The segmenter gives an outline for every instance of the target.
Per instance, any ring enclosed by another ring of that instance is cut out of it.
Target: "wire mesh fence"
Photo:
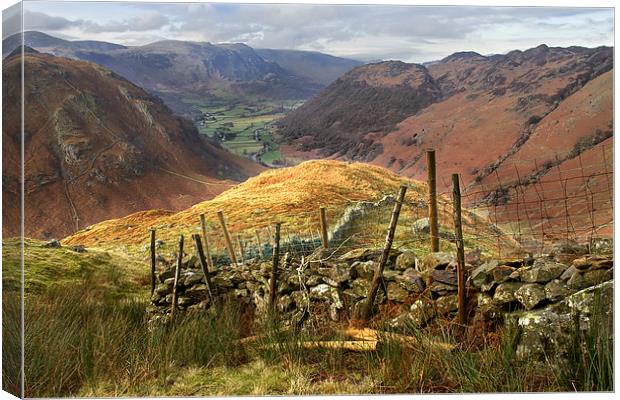
[[[610,238],[613,233],[613,186],[612,147],[601,145],[601,153],[596,162],[581,159],[581,154],[567,161],[547,162],[541,166],[536,160],[520,160],[491,173],[483,180],[468,183],[461,181],[461,192],[464,245],[467,251],[477,248],[499,258],[508,258],[527,253],[538,254],[549,252],[553,244],[562,241],[573,241],[587,245],[597,238]],[[396,200],[396,192],[370,201],[351,201],[344,205],[325,204],[328,229],[328,247],[338,254],[362,247],[381,248],[384,244],[393,206]],[[430,252],[429,199],[427,186],[423,185],[410,185],[403,204],[392,247],[414,249],[422,253]],[[280,252],[299,257],[309,255],[322,245],[320,213],[318,209],[310,211],[288,210],[270,216],[270,221],[282,221]],[[272,258],[274,229],[272,224],[265,223],[254,225],[251,219],[238,220],[232,219],[228,221],[230,245],[238,262],[253,259],[266,260]],[[437,210],[441,251],[454,250],[454,223],[452,191],[443,191],[437,195]],[[231,259],[226,232],[216,219],[207,223],[207,235],[211,255],[216,265],[230,263]],[[448,181],[447,176],[439,176],[438,181]],[[201,229],[197,220],[195,233],[200,233]]]

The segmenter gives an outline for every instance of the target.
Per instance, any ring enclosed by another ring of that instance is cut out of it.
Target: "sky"
[[[614,44],[614,16],[612,8],[425,6],[273,4],[163,3],[132,3],[28,1],[24,4],[24,30],[36,30],[70,40],[101,40],[127,45],[140,45],[167,39],[194,41],[223,42],[240,42],[256,48],[270,48],[318,51],[334,55],[365,61],[396,59],[408,62],[423,62],[437,60],[458,51],[475,51],[484,55],[503,53],[516,49],[524,50],[544,43],[550,46],[565,46],[577,45],[589,47]],[[10,21],[10,12],[3,12],[3,38],[17,29]]]

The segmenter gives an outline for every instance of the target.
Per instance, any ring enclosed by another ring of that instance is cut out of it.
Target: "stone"
[[[430,253],[418,264],[419,271],[424,273],[429,272],[436,269],[445,269],[446,266],[452,262],[455,262],[455,255],[451,253],[439,252],[434,253]]]
[[[440,282],[435,281],[429,286],[429,290],[439,295],[439,296],[443,296],[456,291],[458,290],[457,286],[445,284]]]
[[[458,310],[458,294],[443,296],[438,298],[435,302],[436,304],[436,308],[438,315],[445,315]]]
[[[492,269],[491,273],[493,281],[497,283],[502,283],[510,279],[511,275],[516,271],[515,268],[505,265],[499,265]]]
[[[588,286],[587,285],[582,273],[578,272],[575,272],[567,282],[567,286],[571,289],[575,290],[579,290],[583,289]]]
[[[483,264],[472,271],[470,278],[473,285],[477,288],[481,288],[493,282],[492,270],[498,266],[498,261],[494,260]]]
[[[416,256],[414,252],[409,250],[405,251],[396,258],[395,268],[402,271],[406,270],[410,268],[415,268],[416,266],[417,260]]]
[[[399,284],[405,289],[411,292],[422,293],[426,287],[424,281],[417,271],[413,268],[409,268],[403,272],[403,274],[396,277],[395,281]]]
[[[435,305],[433,301],[425,297],[421,297],[412,304],[409,311],[409,320],[414,326],[419,327],[423,326],[430,320],[436,316],[436,309]]]
[[[575,241],[571,240],[568,240],[556,243],[552,247],[551,253],[553,256],[562,255],[569,255],[567,254],[576,255],[580,255],[587,254],[588,250],[586,246],[580,244]]]
[[[613,267],[613,260],[608,258],[595,256],[590,258],[591,265],[590,269],[608,269]]]
[[[613,254],[613,239],[609,238],[593,238],[591,242],[590,253],[596,255],[609,254]]]
[[[542,302],[546,299],[546,295],[545,290],[543,285],[535,283],[523,284],[514,294],[515,299],[519,301],[527,310],[531,310]]]
[[[570,291],[568,285],[563,281],[558,279],[554,279],[545,285],[544,289],[546,298],[550,301],[554,302],[562,299],[568,295]]]
[[[363,262],[356,262],[352,264],[352,268],[354,268],[358,277],[366,279],[371,280],[373,276],[376,263],[373,261],[365,261]]]
[[[402,274],[398,272],[393,270],[384,270],[383,273],[383,280],[387,282],[392,282],[396,281],[396,277],[400,276]]]
[[[42,247],[47,248],[58,248],[62,247],[60,241],[59,241],[56,239],[52,239],[42,245]]]
[[[402,286],[395,282],[389,282],[387,285],[388,300],[402,303],[406,300],[410,293],[402,287]]]
[[[187,289],[184,291],[182,296],[185,297],[190,298],[201,301],[206,299],[207,298],[208,298],[207,288],[205,284],[199,284],[201,285],[196,285]]]
[[[560,276],[568,267],[565,265],[548,258],[537,258],[532,267],[525,267],[520,270],[520,276],[522,281],[528,283],[546,283]]]
[[[172,269],[168,269],[158,274],[158,277],[160,281],[162,283],[171,278],[174,278],[175,274],[175,270],[173,267]]]
[[[594,320],[596,320],[598,335],[608,332],[607,340],[611,340],[611,332],[613,332],[613,282],[605,282],[570,295],[561,301],[543,309],[506,314],[504,323],[506,327],[518,326],[520,333],[516,353],[517,357],[521,359],[546,361],[558,357],[565,357],[567,349],[572,348],[573,334],[577,328],[575,321],[579,323],[578,327],[583,332],[588,332],[591,328]],[[574,316],[579,316],[578,320],[574,320]]]
[[[520,282],[506,282],[497,286],[493,298],[494,301],[499,304],[503,304],[512,302],[516,300],[515,293],[524,285]]]
[[[321,276],[317,275],[314,275],[307,278],[306,285],[309,286],[315,286],[320,284],[323,283],[323,279]]]
[[[349,283],[349,288],[344,290],[344,294],[345,293],[355,298],[366,298],[369,285],[369,281],[362,279],[355,279]]]
[[[285,312],[289,311],[294,308],[295,301],[290,297],[290,296],[286,295],[278,298],[276,308],[281,312]]]
[[[337,287],[341,284],[351,279],[350,269],[348,265],[338,265],[330,267],[323,268],[319,268],[318,273],[322,276],[324,281],[332,286]]]
[[[434,282],[439,282],[444,283],[450,285],[457,286],[457,275],[456,271],[442,270],[433,270],[430,275]]]
[[[583,275],[586,287],[598,285],[609,280],[613,279],[613,270],[596,269],[598,270],[594,270],[586,271]]]
[[[336,289],[324,283],[323,283],[311,288],[309,292],[311,299],[315,299],[321,301],[330,301],[332,297],[332,291]]]
[[[211,279],[212,282],[214,286],[222,288],[232,288],[235,286],[231,279],[230,280],[230,276],[226,276],[226,274],[220,273],[219,273]]]
[[[81,245],[77,244],[79,245],[74,245],[70,246],[70,249],[75,252],[81,253],[86,252],[86,248],[82,245]]]
[[[568,281],[573,275],[574,274],[579,272],[578,269],[573,266],[571,266],[565,270],[560,277],[560,279],[564,281]]]
[[[426,235],[430,234],[430,223],[429,218],[423,218],[416,220],[413,224],[413,229],[414,233],[418,234],[422,234]]]
[[[586,257],[581,257],[583,258],[578,258],[572,261],[571,267],[576,269],[579,270],[584,270],[590,268],[591,264],[590,260]]]
[[[172,290],[172,285],[164,284],[158,284],[155,289],[155,293],[159,294],[160,295],[164,295],[171,292]]]
[[[188,287],[198,283],[204,282],[204,277],[202,273],[188,272],[183,275],[183,284]]]

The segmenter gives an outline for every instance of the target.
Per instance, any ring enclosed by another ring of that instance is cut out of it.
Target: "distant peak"
[[[441,60],[441,62],[451,62],[463,60],[476,59],[485,59],[487,58],[478,53],[473,51],[464,51],[462,52],[458,52],[451,54],[453,55],[448,56]]]

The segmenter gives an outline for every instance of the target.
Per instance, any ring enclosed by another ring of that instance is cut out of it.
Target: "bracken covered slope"
[[[190,123],[173,115],[160,100],[108,70],[92,63],[27,52],[24,58],[25,86],[24,168],[25,172],[25,235],[33,237],[63,236],[96,222],[141,210],[155,208],[181,209],[218,194],[237,182],[259,172],[264,168],[226,152],[200,135]],[[19,234],[19,163],[21,128],[19,92],[21,61],[19,55],[3,60],[3,237]]]

